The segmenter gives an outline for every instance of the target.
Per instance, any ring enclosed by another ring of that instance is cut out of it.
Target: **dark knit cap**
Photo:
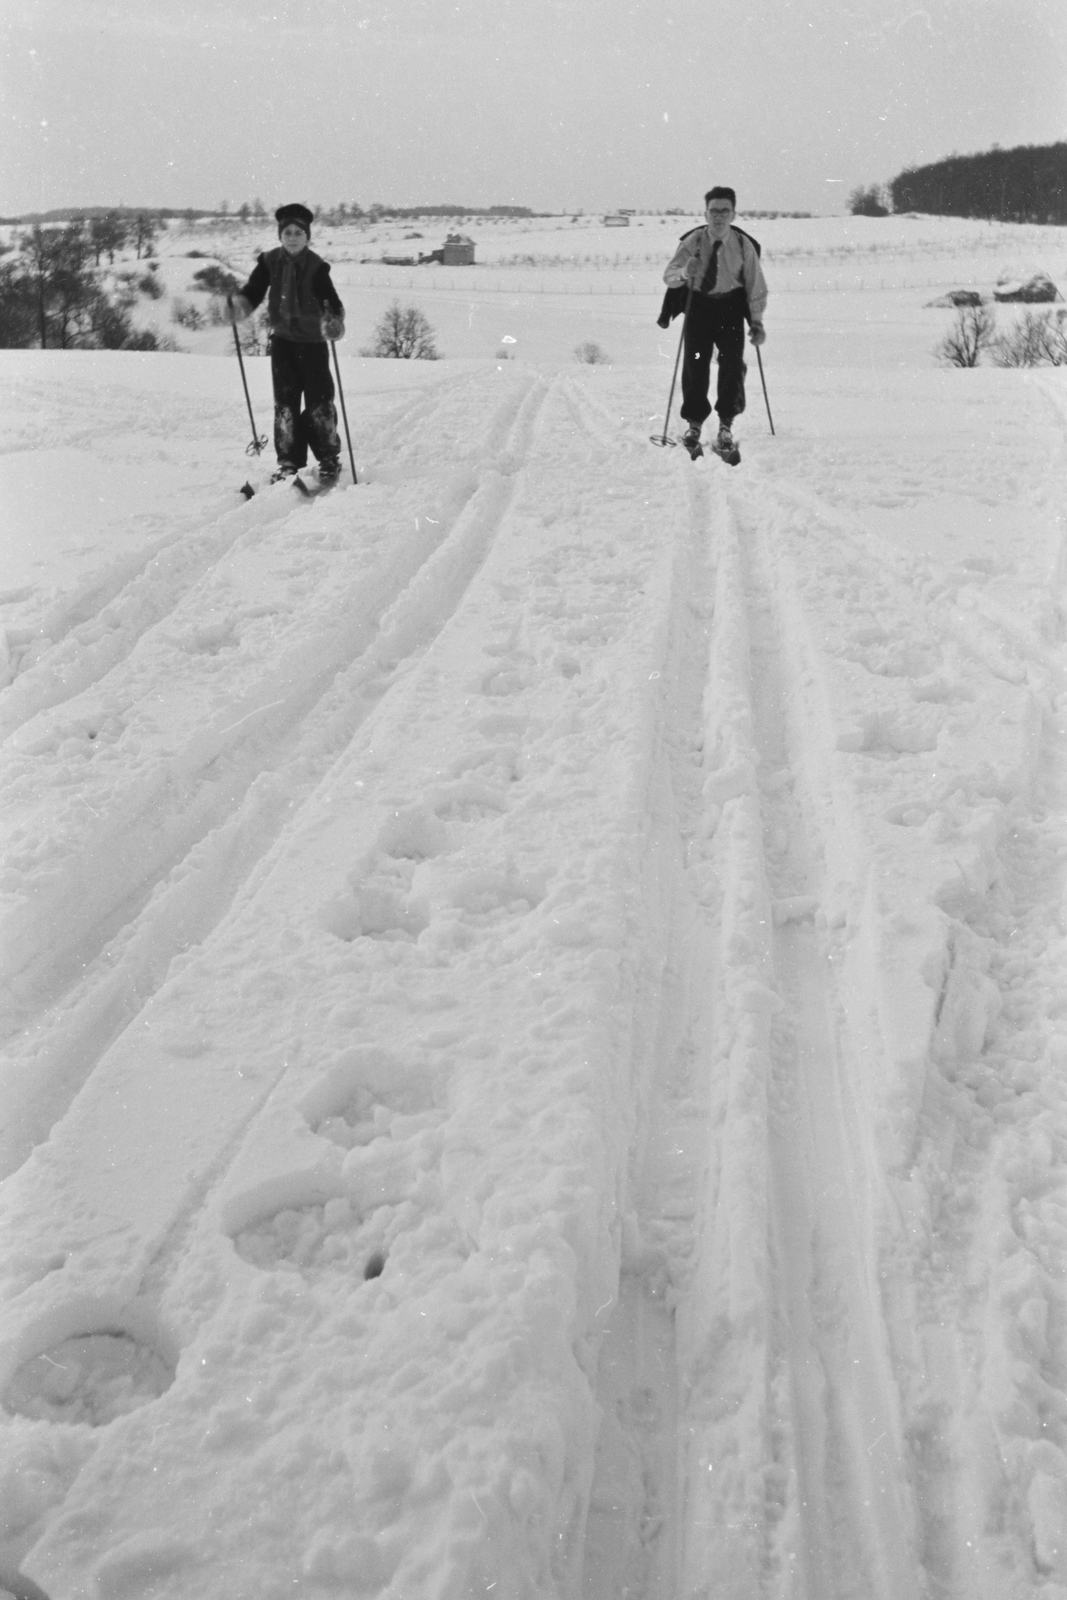
[[[305,206],[297,203],[280,206],[275,213],[279,236],[286,225],[294,224],[302,228],[310,240],[311,227],[313,216],[311,211]]]

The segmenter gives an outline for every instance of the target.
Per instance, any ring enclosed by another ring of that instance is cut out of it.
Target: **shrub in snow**
[[[166,348],[177,348],[170,342],[162,342],[153,329],[135,329],[124,307],[103,301],[94,313],[92,348],[148,351]]]
[[[998,336],[991,345],[991,353],[996,364],[1005,367],[1032,367],[1042,365],[1067,366],[1067,309],[1054,312],[1025,312],[1010,330]]]
[[[241,352],[252,357],[266,354],[268,339],[267,314],[265,309],[236,326]],[[226,321],[222,301],[212,301],[210,315],[212,323],[218,325]],[[228,353],[233,353],[234,345],[231,337],[228,343]]]
[[[177,324],[191,331],[199,331],[205,326],[204,314],[196,307],[184,299],[176,298],[173,304],[172,317]]]
[[[607,354],[599,345],[592,341],[585,341],[576,347],[574,353],[576,360],[588,364],[610,364],[610,358]]]
[[[193,275],[193,285],[199,289],[223,296],[239,288],[239,279],[216,262],[196,271]]]
[[[994,313],[983,305],[960,307],[955,322],[938,347],[935,353],[942,364],[964,368],[972,368],[978,365],[983,351],[988,348],[996,337],[996,323]]]
[[[961,289],[951,290],[945,295],[927,303],[929,307],[936,308],[971,306],[981,305],[984,301],[982,296],[977,290]]]
[[[373,344],[360,350],[360,355],[383,358],[438,360],[434,331],[422,311],[413,306],[401,307],[398,301],[394,301],[387,309],[374,330]]]

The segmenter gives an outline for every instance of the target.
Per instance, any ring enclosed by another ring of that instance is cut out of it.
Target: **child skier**
[[[312,213],[302,204],[288,204],[276,210],[280,246],[262,254],[246,285],[229,299],[229,319],[235,323],[244,320],[267,296],[271,363],[275,405],[274,440],[278,464],[271,483],[292,477],[307,464],[309,445],[319,464],[319,482],[325,486],[335,483],[340,476],[340,442],[327,342],[341,339],[344,333],[344,309],[332,282],[329,265],[310,249]]]

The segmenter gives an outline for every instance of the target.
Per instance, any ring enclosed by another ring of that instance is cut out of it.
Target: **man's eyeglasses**
[[[708,215],[727,216],[732,214],[732,207],[720,207],[708,206],[707,211]]]

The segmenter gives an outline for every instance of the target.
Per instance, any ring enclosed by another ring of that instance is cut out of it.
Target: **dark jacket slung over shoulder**
[[[740,252],[740,261],[734,260],[734,284],[745,289],[745,316],[748,321],[762,321],[767,299],[767,290],[760,263],[761,249],[760,243],[744,230],[732,224],[729,235],[736,236],[736,247]],[[685,312],[688,290],[685,282],[672,282],[672,277],[684,272],[686,263],[693,256],[708,258],[711,251],[706,229],[702,225],[681,236],[680,243],[663,276],[670,286],[665,293],[657,322],[660,327],[667,328],[672,320]],[[724,269],[735,255],[735,246],[729,240],[724,245]]]

